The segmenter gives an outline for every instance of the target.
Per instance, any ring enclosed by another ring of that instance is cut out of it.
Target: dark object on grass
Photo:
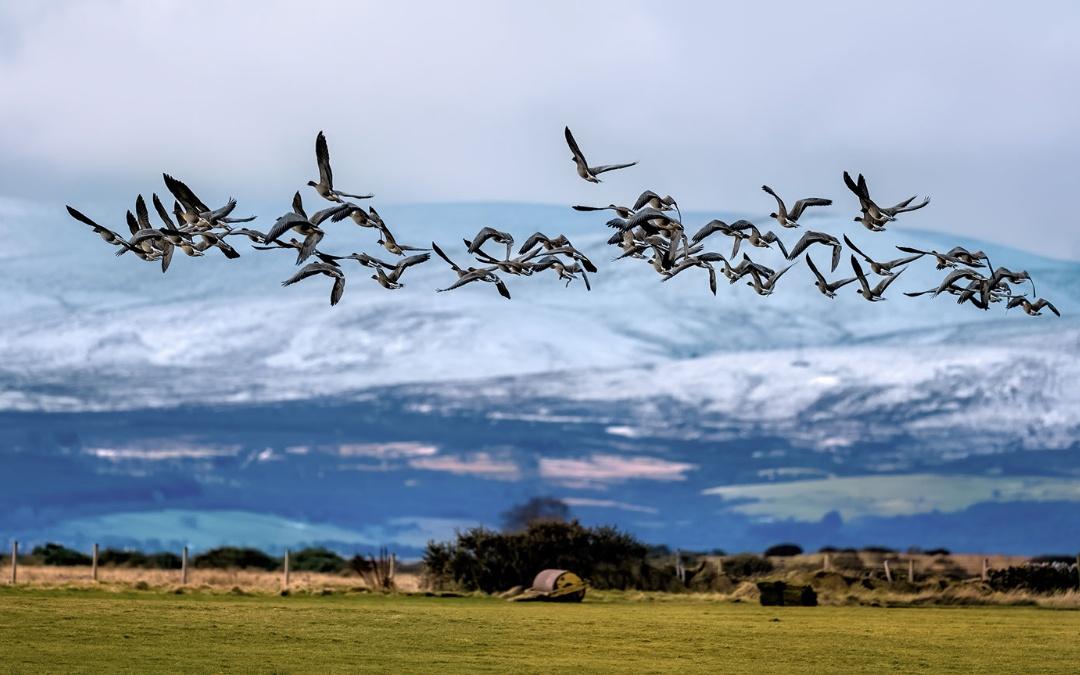
[[[764,557],[788,557],[800,555],[803,553],[802,547],[793,543],[782,543],[769,547],[764,553]]]
[[[796,586],[779,581],[772,582],[758,582],[757,586],[760,593],[760,605],[765,606],[817,606],[817,594],[810,585]]]

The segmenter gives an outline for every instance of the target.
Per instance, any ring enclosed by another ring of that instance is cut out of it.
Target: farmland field
[[[9,672],[72,671],[206,672],[485,671],[543,672],[780,671],[1074,672],[1080,657],[1080,612],[1021,607],[911,608],[833,607],[803,608],[765,608],[749,603],[717,603],[690,599],[655,602],[610,597],[577,605],[511,603],[493,598],[434,598],[404,595],[336,594],[325,596],[238,596],[202,593],[176,595],[157,592],[0,588],[0,667]]]

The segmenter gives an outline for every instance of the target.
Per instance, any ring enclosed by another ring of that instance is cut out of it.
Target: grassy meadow
[[[661,602],[627,598],[619,594],[597,594],[579,605],[512,603],[488,597],[436,598],[419,595],[355,593],[280,596],[25,588],[0,588],[0,652],[3,669],[10,672],[77,671],[191,672],[504,671],[528,672],[819,671],[842,672],[922,671],[933,672],[1074,672],[1080,660],[1080,613],[1031,607],[879,608],[869,607],[765,608],[751,602],[720,603],[691,597],[670,597]]]

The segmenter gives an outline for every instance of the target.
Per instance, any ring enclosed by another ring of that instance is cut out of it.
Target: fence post
[[[18,541],[14,539],[12,543],[11,562],[11,584],[14,585],[17,583],[17,571]]]
[[[989,563],[988,558],[984,557],[982,560],[981,581],[988,581]]]
[[[284,555],[283,566],[282,591],[289,591],[290,579],[290,552],[287,548]]]
[[[884,571],[887,582],[891,583],[893,581],[888,560],[884,560],[883,563],[884,567]]]
[[[831,562],[829,553],[825,553],[823,560],[823,565],[822,572],[831,572]]]
[[[186,586],[188,582],[188,547],[184,545],[182,552],[181,585]]]
[[[908,581],[913,583],[915,581],[914,572],[914,559],[909,557],[908,564]]]
[[[94,543],[92,553],[92,580],[96,583],[98,580],[98,568],[99,546],[97,543]]]
[[[724,560],[723,556],[718,556],[718,573],[723,576],[724,573]],[[1078,561],[1080,561],[1080,556],[1078,556]]]

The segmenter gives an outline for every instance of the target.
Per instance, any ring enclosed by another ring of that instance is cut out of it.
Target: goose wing
[[[321,130],[317,135],[315,146],[316,157],[320,176],[320,182],[330,189],[333,189],[333,178],[330,163],[327,141],[324,134]]]
[[[792,220],[798,220],[806,208],[813,206],[829,206],[833,203],[831,199],[819,198],[814,197],[801,199],[795,203],[789,216]]]

